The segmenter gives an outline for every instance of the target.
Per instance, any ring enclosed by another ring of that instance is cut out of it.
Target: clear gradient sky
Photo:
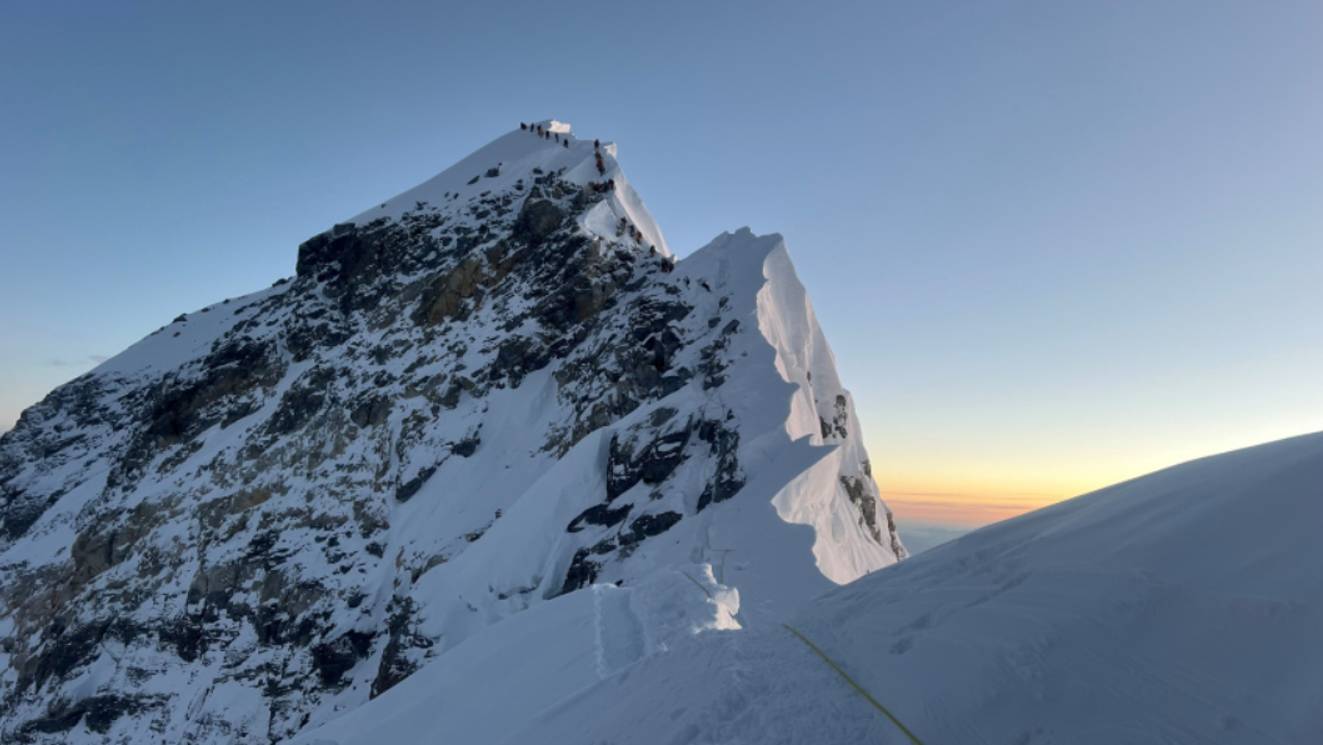
[[[728,228],[783,233],[857,402],[880,486],[903,519],[968,525],[988,521],[1202,454],[1323,428],[1323,3],[1194,2],[522,3],[192,3],[10,2],[0,14],[0,431],[9,428],[23,407],[179,314],[290,275],[299,241],[424,179],[523,120],[557,116],[582,135],[619,141],[622,164],[681,256]]]

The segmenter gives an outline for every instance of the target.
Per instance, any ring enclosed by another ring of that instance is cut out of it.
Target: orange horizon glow
[[[998,495],[933,492],[895,492],[881,491],[882,498],[898,518],[906,521],[960,526],[973,528],[1015,517],[1063,500],[1067,496],[1027,495]]]
[[[1167,438],[1156,432],[1145,441],[1135,438],[1099,439],[1097,446],[1062,441],[1044,442],[1009,436],[991,443],[984,441],[953,442],[911,439],[869,442],[869,451],[873,456],[873,475],[882,498],[900,521],[972,528],[1004,520],[1180,463],[1319,429],[1312,417],[1274,427],[1263,426],[1249,432],[1228,430],[1195,438]]]
[[[1089,479],[1059,477],[1050,479],[1041,472],[1036,480],[1018,478],[1008,470],[983,467],[959,473],[939,469],[905,470],[884,470],[874,473],[881,497],[899,520],[973,528],[1015,517],[1124,479],[1098,473]]]

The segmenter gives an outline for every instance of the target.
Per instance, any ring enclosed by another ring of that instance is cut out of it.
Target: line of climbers
[[[569,148],[570,144],[570,136],[568,132],[562,140],[560,133],[554,132],[540,125],[530,124],[521,122],[520,127],[521,131],[528,131],[533,133],[544,139],[553,140],[562,144],[564,148]]]
[[[545,139],[561,142],[565,148],[569,148],[569,134],[562,140],[559,133],[552,132],[541,125],[520,122],[520,131],[527,131]],[[617,226],[616,236],[622,236],[627,232],[634,241],[641,244],[644,238],[642,232],[625,217],[621,217]],[[605,175],[606,171],[601,151],[600,139],[593,139],[595,162],[599,175]],[[609,179],[603,182],[589,182],[588,187],[598,193],[613,191],[615,187],[614,179]],[[674,259],[664,256],[660,262],[660,268],[665,273],[673,272],[675,266]],[[655,246],[650,246],[650,251],[655,255],[657,251]]]
[[[641,243],[644,237],[641,231],[634,225],[628,221],[626,217],[621,217],[617,225],[616,236],[622,236],[627,232],[635,241]]]
[[[553,140],[562,144],[565,148],[569,148],[569,134],[562,140],[559,133],[553,132],[539,124],[532,124],[520,122],[520,131],[528,131],[544,139]],[[595,163],[599,175],[605,175],[606,171],[605,165],[600,148],[600,140],[594,139]]]

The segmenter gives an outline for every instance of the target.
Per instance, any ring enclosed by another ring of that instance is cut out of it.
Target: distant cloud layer
[[[884,491],[882,497],[898,516],[906,520],[950,527],[959,526],[966,529],[1010,518],[1042,507],[1060,500],[1062,496],[1041,494],[1003,495],[973,493],[902,491]]]
[[[90,365],[98,365],[107,360],[110,356],[98,354],[92,354],[83,358],[73,359],[61,359],[57,358],[48,360],[47,365],[53,367],[78,367]]]

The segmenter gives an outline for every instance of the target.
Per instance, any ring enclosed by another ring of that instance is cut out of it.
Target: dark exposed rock
[[[70,549],[70,555],[74,565],[74,582],[85,583],[103,572],[128,558],[136,541],[148,533],[165,517],[157,514],[159,507],[143,502],[134,508],[128,518],[121,522],[95,522],[75,537]]]
[[[890,547],[893,554],[898,557],[905,557],[908,553],[901,543],[899,537],[899,533],[895,521],[894,516],[890,509],[885,509],[885,514],[887,522],[887,530],[890,537]]]
[[[619,508],[612,509],[609,504],[599,504],[587,509],[570,522],[567,527],[567,532],[579,532],[584,524],[603,526],[608,527],[622,522],[632,509],[632,505],[625,505]]]
[[[589,265],[576,265],[568,269],[556,282],[557,290],[547,295],[537,306],[535,313],[544,325],[554,329],[567,330],[591,318],[609,305],[615,290],[610,284],[602,280],[602,276]]]
[[[440,404],[446,408],[453,409],[458,405],[461,394],[467,391],[471,393],[477,389],[476,384],[470,379],[462,375],[453,377],[440,399]]]
[[[667,328],[659,334],[649,337],[644,343],[644,349],[652,355],[652,364],[658,372],[664,372],[670,368],[673,356],[683,345],[681,338],[673,329]]]
[[[480,257],[471,256],[459,262],[456,266],[433,279],[421,295],[419,307],[412,318],[420,325],[435,325],[451,318],[462,319],[467,316],[467,301],[478,295],[480,285],[485,279],[485,265]]]
[[[510,387],[517,387],[529,373],[539,370],[547,364],[551,358],[547,350],[534,339],[522,336],[513,336],[503,340],[498,347],[496,357],[490,369],[493,381],[508,380]]]
[[[703,376],[703,386],[705,390],[717,387],[724,383],[726,378],[724,372],[729,364],[725,354],[730,344],[730,339],[739,329],[739,319],[733,319],[722,328],[719,336],[703,348],[700,353],[700,371]]]
[[[383,649],[377,675],[373,681],[369,696],[375,698],[390,689],[418,669],[418,663],[408,658],[408,652],[415,649],[425,651],[433,646],[432,640],[416,631],[413,626],[414,604],[410,598],[401,598],[391,614],[388,626],[389,639]]]
[[[58,702],[51,708],[46,716],[27,722],[22,729],[23,734],[68,732],[81,722],[94,733],[106,734],[115,720],[124,715],[138,712],[147,706],[160,703],[146,696],[132,697],[110,694],[103,694],[88,697],[72,703]]]
[[[315,368],[304,375],[282,396],[279,406],[269,421],[267,427],[268,432],[277,435],[283,435],[305,428],[319,412],[327,401],[329,390],[335,378],[335,371],[329,368]]]
[[[218,413],[208,415],[207,408],[227,397],[246,394],[261,386],[273,385],[282,371],[274,361],[268,344],[241,339],[223,346],[202,361],[202,376],[194,380],[164,383],[146,417],[145,440],[157,446],[175,444],[220,421],[223,417]]]
[[[834,412],[830,422],[819,416],[822,434],[823,438],[836,438],[843,439],[848,436],[848,402],[844,395],[837,394],[834,401]]]
[[[180,658],[187,662],[194,662],[206,649],[206,638],[200,619],[193,619],[186,616],[180,616],[173,620],[163,623],[158,629],[158,637],[161,643],[173,649]]]
[[[589,548],[584,548],[577,550],[573,557],[561,589],[561,595],[591,584],[596,580],[602,565],[590,557],[594,555],[601,555],[609,553],[616,548],[615,544],[609,541],[602,541]]]
[[[0,505],[3,505],[3,511],[0,515],[0,536],[12,541],[23,535],[62,494],[62,492],[56,492],[43,499],[41,494],[28,495],[16,488],[0,484]]]
[[[296,265],[296,274],[299,278],[312,276],[324,282],[346,274],[351,274],[354,267],[362,259],[355,255],[363,250],[360,231],[355,224],[338,224],[328,231],[317,235],[300,245]]]
[[[661,427],[669,422],[679,413],[677,409],[670,407],[658,407],[649,414],[648,423],[650,427],[657,428]]]
[[[590,552],[586,549],[579,549],[574,555],[561,588],[561,594],[568,593],[589,585],[595,580],[601,567],[599,563],[589,559]]]
[[[385,423],[389,415],[391,407],[391,400],[383,395],[373,395],[360,402],[351,413],[350,418],[353,423],[360,427],[378,426]]]
[[[351,335],[351,331],[336,321],[322,317],[299,316],[291,320],[285,333],[285,343],[294,362],[301,362],[308,359],[320,348],[335,347],[347,340]]]
[[[664,435],[651,443],[641,452],[635,462],[638,469],[640,480],[647,484],[658,484],[665,480],[684,459],[683,451],[691,433],[688,428]]]
[[[710,504],[722,502],[732,497],[743,487],[744,483],[737,456],[739,441],[739,433],[717,420],[704,420],[699,427],[699,439],[709,444],[710,451],[716,456],[716,469],[714,474],[709,478],[697,502],[697,510],[701,511]]]
[[[313,667],[317,672],[324,686],[339,686],[344,674],[354,667],[357,662],[370,653],[373,634],[352,631],[332,641],[319,644],[313,647],[311,651]]]
[[[544,199],[534,199],[530,196],[520,211],[512,229],[511,239],[534,245],[540,243],[560,228],[565,216],[563,210],[551,201]]]
[[[611,440],[607,469],[607,500],[612,501],[640,481],[651,485],[663,482],[684,459],[684,448],[690,436],[690,431],[687,427],[660,436],[635,453],[630,443],[615,436]]]
[[[20,692],[30,688],[40,689],[45,681],[51,677],[60,678],[92,659],[98,645],[111,625],[105,621],[83,624],[66,629],[63,623],[58,620],[45,630],[43,644],[39,652],[20,667],[17,686]]]
[[[877,519],[877,509],[879,502],[869,492],[864,481],[858,477],[842,476],[840,480],[850,500],[860,512],[859,524],[865,528],[876,542],[882,543],[882,535]]]
[[[452,444],[451,448],[451,452],[462,457],[471,457],[477,450],[482,440],[477,435],[467,437]]]
[[[424,261],[434,256],[438,247],[431,231],[444,223],[444,217],[425,209],[404,215],[398,222],[380,219],[364,225],[342,224],[305,242],[300,246],[297,270],[299,277],[314,280],[321,284],[321,289],[341,313],[376,310],[399,289],[393,280],[402,273],[422,268]]]
[[[680,521],[683,517],[679,512],[668,511],[657,514],[643,515],[630,522],[629,531],[620,536],[621,543],[625,545],[638,543],[649,537],[658,535],[668,530]]]

